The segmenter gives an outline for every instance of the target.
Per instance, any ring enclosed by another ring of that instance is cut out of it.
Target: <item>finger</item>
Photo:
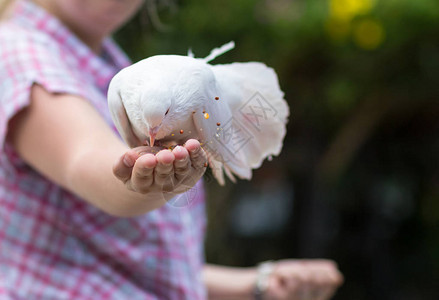
[[[318,300],[327,300],[332,298],[332,297],[335,293],[337,289],[337,287],[336,286],[325,284],[327,285],[321,285],[319,290],[315,292],[318,297],[315,298]]]
[[[113,166],[113,174],[120,180],[125,183],[131,178],[132,170],[135,163],[139,156],[137,152],[131,149],[125,153],[117,160]]]
[[[330,299],[337,289],[341,282],[342,275],[336,268],[336,264],[331,262],[327,263],[318,262],[307,266],[313,271],[313,292],[316,296],[315,298],[318,300],[323,300]]]
[[[156,156],[158,164],[157,165],[155,169],[154,176],[154,184],[158,185],[163,187],[166,182],[170,180],[173,176],[173,163],[175,159],[175,157],[171,151],[167,150],[161,150]]]
[[[287,299],[294,299],[289,292],[285,286],[283,279],[279,276],[272,274],[271,278],[270,276],[268,287],[266,292],[265,295],[267,299],[274,299],[278,300]]]
[[[311,300],[313,295],[313,292],[315,288],[313,281],[313,276],[312,272],[308,268],[304,267],[303,266],[298,275],[300,279],[298,281],[298,285],[299,295],[300,295],[299,299],[307,300]]]
[[[301,299],[301,294],[303,286],[303,279],[300,272],[293,271],[284,269],[280,269],[275,274],[277,278],[279,286],[282,288],[282,292],[285,299]]]
[[[327,272],[324,270],[318,270],[314,273],[313,280],[311,290],[311,299],[316,300],[324,300],[328,299],[328,298],[330,291],[328,284]]]
[[[300,263],[305,267],[308,269],[313,270],[315,273],[324,270],[330,274],[331,274],[331,280],[335,283],[341,284],[343,279],[343,275],[339,272],[338,268],[337,263],[331,260],[321,259],[316,259],[314,260],[302,260]]]
[[[152,154],[148,153],[138,158],[133,168],[131,184],[133,189],[138,192],[143,193],[148,192],[150,188],[153,183],[154,178],[153,173],[157,163],[156,157]]]
[[[338,286],[342,284],[344,280],[343,276],[339,270],[337,265],[334,261],[328,260],[324,261],[323,261],[319,264],[315,265],[315,267],[319,270],[325,270],[325,274],[327,274],[327,279],[329,283]]]
[[[195,185],[195,183],[199,180],[206,170],[207,166],[207,156],[205,152],[201,147],[199,141],[192,139],[186,142],[185,147],[189,152],[192,168],[193,171],[185,178],[184,184],[191,187]]]
[[[338,288],[342,285],[344,281],[344,277],[338,269],[328,268],[325,273],[326,277],[325,292],[325,298],[322,299],[330,299],[336,292]]]
[[[189,154],[186,148],[179,146],[178,146],[172,151],[175,157],[174,166],[175,177],[178,182],[182,181],[190,172],[191,170],[191,163]]]
[[[140,156],[143,155],[147,153],[157,154],[159,151],[164,149],[163,147],[153,146],[155,147],[145,146],[140,146],[130,149],[134,151]]]
[[[333,278],[333,282],[337,287],[341,286],[344,282],[344,277],[342,273],[337,269],[335,269],[332,274],[333,274],[332,280]]]
[[[279,273],[282,277],[286,287],[288,291],[289,299],[311,300],[312,294],[312,273],[309,267],[305,264],[300,261],[294,261],[289,262],[285,262],[280,264]]]
[[[205,165],[207,162],[207,158],[206,154],[198,141],[194,139],[191,139],[186,142],[185,147],[188,151],[189,152],[192,166],[196,169],[201,169],[201,170],[205,169]]]
[[[332,269],[338,269],[338,266],[336,262],[332,260],[326,259],[315,259],[313,260],[304,260],[303,262],[308,264],[312,264],[314,266],[322,267]]]

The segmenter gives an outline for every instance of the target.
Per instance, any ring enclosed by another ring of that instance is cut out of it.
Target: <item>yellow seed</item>
[[[171,135],[172,136],[174,136],[173,132]]]
[[[204,118],[207,119],[209,118],[209,114],[208,113],[204,113]]]

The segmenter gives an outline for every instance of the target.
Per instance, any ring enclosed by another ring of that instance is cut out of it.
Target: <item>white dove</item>
[[[182,144],[190,138],[198,139],[207,154],[212,173],[221,185],[225,184],[223,170],[234,183],[234,174],[243,179],[251,179],[252,169],[260,167],[264,159],[280,153],[285,135],[289,109],[279,85],[277,76],[274,70],[259,62],[236,63],[220,65],[211,65],[207,63],[235,46],[231,42],[221,47],[214,49],[209,56],[203,59],[194,58],[190,50],[188,56],[170,55],[156,55],[140,61],[120,71],[111,81],[108,92],[108,104],[115,125],[125,142],[131,147],[157,144],[166,147]]]

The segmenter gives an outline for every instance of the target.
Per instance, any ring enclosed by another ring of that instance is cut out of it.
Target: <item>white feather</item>
[[[279,86],[277,76],[273,69],[268,67],[262,63],[256,62],[249,62],[247,63],[236,63],[224,65],[217,65],[212,67],[216,78],[224,96],[227,100],[231,109],[234,113],[236,131],[240,128],[247,130],[249,135],[248,142],[242,144],[237,152],[242,153],[246,160],[248,166],[252,168],[259,168],[265,158],[271,155],[279,155],[282,147],[282,142],[286,134],[286,125],[289,114],[289,107],[284,99],[284,95]]]
[[[190,49],[189,47],[187,56],[194,58],[195,56],[191,48]]]
[[[230,42],[218,48],[214,48],[210,53],[208,56],[203,59],[205,62],[209,62],[220,56],[225,53],[231,50],[235,47],[235,45],[234,41],[230,41]]]

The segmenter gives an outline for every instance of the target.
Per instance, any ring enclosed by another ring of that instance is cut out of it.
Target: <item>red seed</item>
[[[217,124],[216,122],[217,126],[218,126],[222,125],[218,122]]]
[[[180,134],[183,134],[184,132],[184,130],[180,130]]]
[[[204,109],[202,113],[205,114],[206,112]]]
[[[215,100],[219,100],[219,97],[215,97]]]
[[[207,161],[205,164],[204,162],[204,167],[207,167],[208,165]]]

